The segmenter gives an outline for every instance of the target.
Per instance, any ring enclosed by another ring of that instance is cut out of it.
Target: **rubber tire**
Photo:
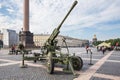
[[[82,61],[81,57],[76,56],[72,56],[70,60],[72,65],[73,65],[73,69],[78,71],[82,69],[83,65],[83,59]]]
[[[80,60],[81,65],[80,66],[80,70],[81,70],[83,66],[83,62],[82,58],[78,56]]]

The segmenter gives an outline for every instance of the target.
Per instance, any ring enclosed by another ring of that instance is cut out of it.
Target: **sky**
[[[78,3],[72,11],[68,17],[63,24],[60,30],[60,35],[69,36],[74,38],[83,39],[92,40],[94,34],[96,34],[97,39],[100,40],[105,40],[117,38],[120,38],[120,0],[77,0],[78,2]],[[59,25],[65,16],[75,0],[29,0],[30,4],[29,11],[30,9],[30,16],[29,14],[30,19],[29,22],[30,20],[29,26],[30,24],[30,31],[35,34],[51,34],[54,29],[55,28]],[[0,30],[4,29],[2,28],[8,29],[12,29],[17,31],[18,32],[20,31],[23,26],[23,0],[0,0]]]

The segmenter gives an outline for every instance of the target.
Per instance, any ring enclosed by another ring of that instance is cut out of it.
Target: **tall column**
[[[19,33],[19,37],[21,38],[19,38],[20,40],[26,48],[33,47],[34,47],[33,36],[33,32],[32,34],[29,30],[29,0],[24,0],[24,11],[23,9],[24,13],[23,28],[23,31]]]
[[[24,23],[23,31],[29,31],[29,0],[24,0],[24,20],[23,25]]]

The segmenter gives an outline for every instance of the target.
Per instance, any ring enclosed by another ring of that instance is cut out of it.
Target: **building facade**
[[[19,41],[19,35],[15,32],[17,31],[6,29],[5,30],[4,28],[3,33],[0,34],[0,38],[3,42],[3,47],[11,47],[13,45],[18,45]],[[72,47],[83,47],[89,44],[89,41],[87,40],[82,40],[70,37],[66,36],[59,35],[56,39],[58,40],[58,42],[57,46],[60,46],[64,47],[65,45],[63,42],[63,38],[65,38],[67,45],[67,46]],[[39,47],[44,46],[44,44],[49,37],[51,35],[47,34],[34,34],[33,36],[34,46],[32,47]]]
[[[19,41],[18,39],[18,35],[15,30],[3,29],[3,47],[7,48],[5,47],[11,47],[13,45],[17,45]]]
[[[93,38],[93,43],[97,42],[97,38],[95,34]]]
[[[58,46],[63,46],[64,48],[65,44],[63,44],[63,39],[62,41],[63,37],[66,39],[67,45],[67,46],[72,47],[81,47],[87,45],[85,44],[89,44],[89,41],[87,40],[82,40],[74,38],[68,37],[69,36],[63,36],[59,35],[56,39],[58,40]],[[33,37],[34,44],[36,47],[40,47],[43,46],[46,41],[49,37],[51,35],[47,34],[35,34]]]

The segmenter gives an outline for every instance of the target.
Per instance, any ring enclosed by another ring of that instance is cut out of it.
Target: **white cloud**
[[[22,18],[21,20],[22,16],[21,14],[24,13],[21,11],[24,11],[20,9],[22,9],[21,4],[22,3],[21,0],[8,0],[10,1],[5,1],[1,2],[2,7],[4,7],[4,9],[6,9],[2,11],[5,11],[6,10],[7,12],[8,10],[8,13],[2,12],[0,12],[0,19],[1,17],[0,22],[0,29],[4,28],[16,30],[20,30],[22,26]]]
[[[14,9],[12,9],[8,8],[7,10],[11,15],[14,11]]]
[[[2,4],[0,2],[0,8],[2,8]]]
[[[120,28],[118,27],[119,23],[117,26],[111,25],[111,27],[107,29],[107,25],[98,25],[107,22],[116,20],[120,20],[120,14],[119,16],[120,10],[120,4],[119,6],[120,1],[118,0],[98,0],[100,1],[94,0],[78,0],[78,3],[66,20],[61,29],[61,31],[66,32],[68,32],[74,30],[81,30],[84,28],[88,28],[93,27],[97,29],[101,30],[105,28],[105,30],[110,30],[113,28]],[[34,32],[35,33],[47,33],[47,32],[51,33],[54,28],[58,26],[70,8],[72,4],[75,0],[30,0],[30,31]],[[13,29],[20,30],[23,25],[23,0],[10,0],[7,2],[8,1],[0,3],[0,7],[5,6],[9,7],[8,8],[7,10],[12,14],[16,16],[16,18],[12,19],[10,19],[10,17],[6,15],[7,16],[3,15],[0,11],[0,19],[1,17],[0,24],[0,28],[4,26],[4,27]],[[16,5],[16,9],[15,7]],[[14,27],[15,25],[15,29]]]
[[[69,8],[68,9],[65,7],[69,5],[65,3],[69,2],[64,0],[58,1],[60,0],[42,0],[41,3],[39,2],[36,3],[36,0],[31,0],[31,8],[30,6],[31,14],[31,20],[30,18],[31,22],[31,30],[35,30],[35,28],[37,32],[40,33],[47,32],[45,33],[49,32],[50,33],[53,29],[59,25],[66,13]],[[35,5],[32,5],[33,4]]]

